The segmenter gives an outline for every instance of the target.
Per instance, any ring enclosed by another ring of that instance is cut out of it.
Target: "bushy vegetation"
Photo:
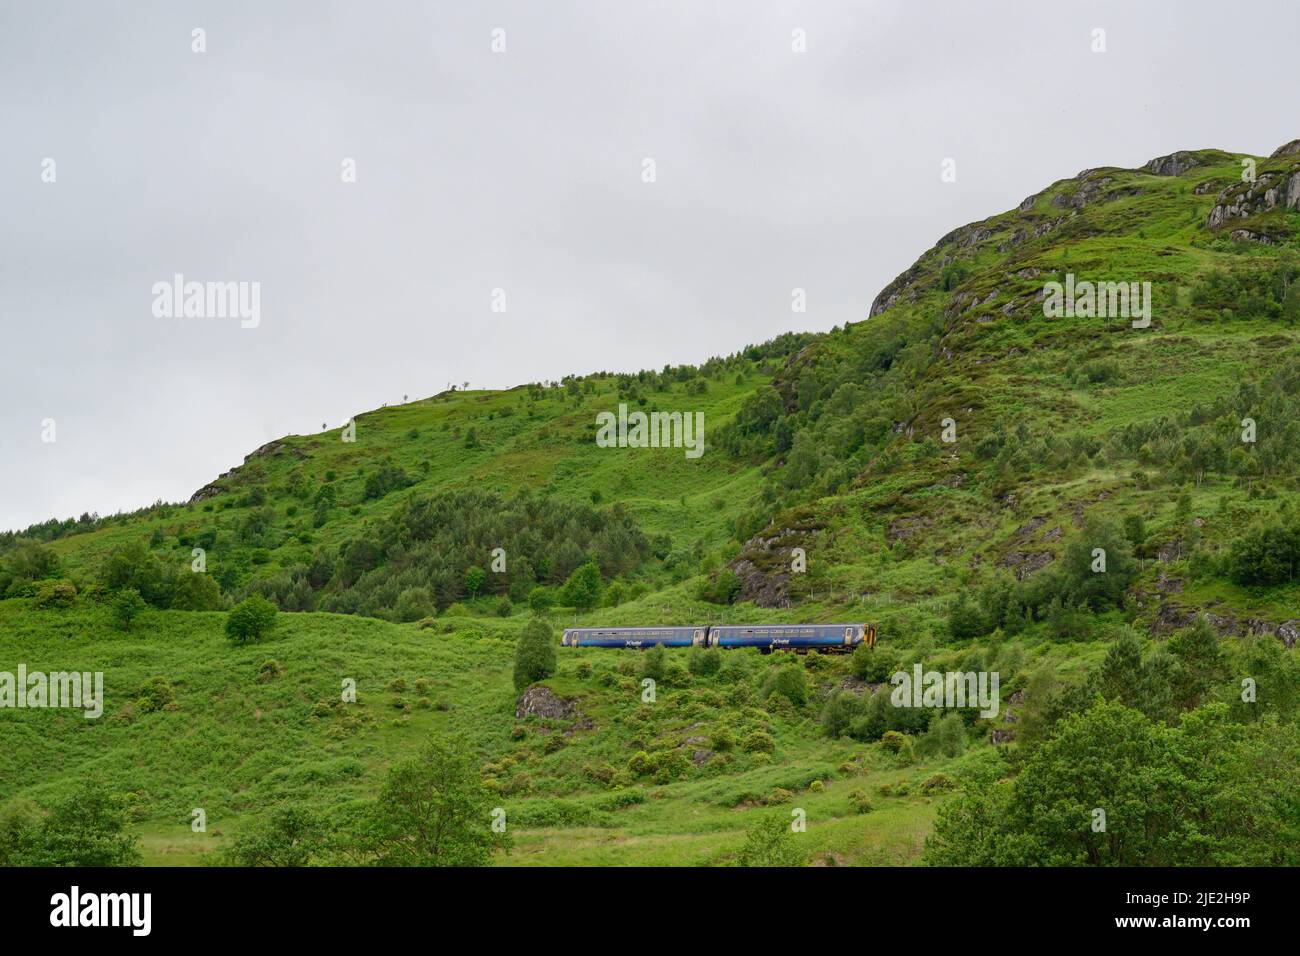
[[[40,836],[42,823],[89,773],[107,793],[91,857],[132,863],[128,832],[151,861],[215,859],[246,865],[496,862],[501,842],[487,824],[500,806],[519,862],[798,865],[816,858],[874,864],[926,860],[937,863],[1293,863],[1300,668],[1296,648],[1300,354],[1291,323],[1296,299],[1293,222],[1272,223],[1268,247],[1210,234],[1203,224],[1217,190],[1194,192],[1183,178],[1108,171],[1126,198],[1090,202],[1059,222],[1050,198],[947,236],[889,289],[887,310],[822,335],[795,334],[696,366],[577,376],[496,393],[456,390],[357,417],[355,443],[331,431],[267,445],[184,505],[157,504],[133,514],[50,522],[0,537],[0,636],[32,666],[107,670],[108,697],[101,722],[47,709],[9,722],[0,756],[0,832],[12,858],[68,861],[82,852]],[[881,643],[848,656],[556,648],[551,620],[565,625],[875,621]],[[1146,331],[1099,319],[1046,320],[1036,295],[1063,273],[1151,276],[1159,308]],[[693,462],[673,450],[595,448],[592,419],[617,405],[706,411],[709,453]],[[1000,674],[1002,711],[892,705],[892,675],[924,669]],[[571,717],[515,716],[519,692],[542,680]],[[1236,180],[1236,166],[1209,155],[1191,178]],[[195,805],[220,822],[204,835],[188,828]],[[794,833],[782,812],[806,810],[809,830]],[[445,847],[426,836],[445,820],[457,836]],[[274,619],[274,661],[256,642]],[[427,741],[455,741],[450,753],[420,754]],[[444,802],[428,799],[440,778],[453,782]]]

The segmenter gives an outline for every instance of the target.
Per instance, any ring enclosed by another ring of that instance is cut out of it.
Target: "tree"
[[[1152,866],[1199,865],[1253,858],[1265,851],[1251,827],[1243,827],[1219,807],[1226,802],[1236,808],[1253,802],[1241,792],[1243,783],[1222,771],[1233,759],[1241,728],[1232,731],[1221,704],[1218,717],[1198,710],[1186,730],[1166,728],[1120,703],[1105,701],[1061,720],[1053,737],[1035,750],[1013,783],[982,792],[966,791],[938,814],[934,833],[926,843],[925,862],[938,865],[1071,865]]]
[[[55,551],[34,541],[21,541],[14,549],[0,559],[0,598],[16,596],[20,588],[32,582],[49,578],[59,577],[60,563]]]
[[[135,589],[148,604],[164,609],[169,605],[172,588],[164,566],[147,548],[142,541],[134,541],[118,547],[105,559],[101,575],[102,584],[110,591],[118,591],[129,588]]]
[[[486,580],[486,574],[481,567],[472,566],[466,570],[464,580],[464,587],[466,595],[470,598],[474,598],[482,588]]]
[[[50,807],[43,820],[28,814],[10,814],[0,827],[0,860],[15,866],[51,867],[56,866],[94,867],[141,865],[142,860],[135,838],[125,834],[126,816],[121,800],[98,785],[86,781],[74,793]]]
[[[774,693],[786,697],[795,707],[800,708],[806,704],[808,695],[807,683],[803,668],[792,665],[778,667],[774,672],[770,672],[764,684],[762,697],[766,699]]]
[[[1125,593],[1139,570],[1129,541],[1116,526],[1103,520],[1087,518],[1082,532],[1066,547],[1062,564],[1065,577],[1063,601],[1084,604],[1093,611],[1124,607]]]
[[[358,842],[366,860],[380,866],[482,866],[489,862],[493,849],[509,846],[507,838],[493,830],[493,801],[488,791],[484,788],[469,744],[465,740],[433,741],[417,757],[392,766],[379,796],[364,818]]]
[[[779,813],[764,818],[748,829],[745,842],[736,859],[737,865],[747,867],[799,867],[805,865],[808,856],[796,843],[796,839],[787,819]]]
[[[220,588],[215,580],[205,573],[197,572],[186,573],[182,572],[175,578],[170,605],[172,609],[198,611],[219,610],[223,604]]]
[[[1214,686],[1226,676],[1226,661],[1217,636],[1205,615],[1199,615],[1191,629],[1176,633],[1168,642],[1168,652],[1177,662],[1173,682],[1176,707],[1183,710],[1190,710],[1205,702]]]
[[[663,682],[667,668],[667,653],[662,645],[657,644],[644,652],[642,656],[639,676],[643,679],[649,678],[657,683]]]
[[[530,608],[534,614],[543,614],[552,606],[553,600],[551,593],[547,588],[539,586],[533,588],[528,595],[528,603]]]
[[[112,616],[117,627],[124,632],[130,631],[132,624],[137,618],[148,606],[136,589],[132,588],[125,588],[117,593],[112,600],[111,605]]]
[[[238,835],[231,846],[222,853],[223,860],[230,865],[251,867],[258,866],[301,867],[312,865],[325,849],[327,829],[322,819],[309,810],[301,807],[287,807],[275,810],[266,820],[258,823],[250,830]]]
[[[595,561],[589,560],[574,570],[567,579],[561,591],[560,600],[562,604],[583,611],[589,610],[598,604],[602,588],[602,581],[599,568]]]
[[[553,674],[556,668],[556,652],[552,628],[545,618],[535,615],[526,624],[521,634],[517,645],[514,672],[514,683],[517,691]]]
[[[276,605],[260,595],[254,595],[241,602],[230,611],[226,625],[226,634],[233,643],[239,644],[259,640],[274,628],[278,611]]]

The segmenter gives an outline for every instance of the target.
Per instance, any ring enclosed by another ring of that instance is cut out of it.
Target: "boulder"
[[[1169,155],[1153,158],[1141,168],[1145,171],[1159,176],[1177,176],[1188,170],[1200,165],[1200,160],[1189,151],[1177,151]]]
[[[527,688],[517,701],[516,718],[523,718],[529,716],[559,719],[570,719],[578,713],[574,701],[560,697],[544,685],[536,684]]]

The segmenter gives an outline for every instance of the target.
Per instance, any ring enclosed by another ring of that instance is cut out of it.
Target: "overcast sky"
[[[952,227],[1005,210],[1052,181],[1098,165],[1134,166],[1178,148],[1214,147],[1263,155],[1300,134],[1295,57],[1300,4],[1257,2],[1237,13],[1220,3],[864,2],[492,2],[2,2],[0,21],[0,529],[96,510],[105,514],[187,496],[270,438],[339,426],[351,414],[460,383],[497,388],[576,373],[693,363],[793,329],[823,330],[865,317],[874,294]],[[245,329],[238,318],[155,317],[153,285],[180,274],[188,281],[260,282],[260,324]],[[807,312],[791,313],[791,289],[806,289]],[[944,159],[956,160],[956,183],[940,180]],[[493,289],[504,289],[506,312],[492,311]],[[206,52],[193,52],[195,28],[205,31]],[[1105,53],[1093,52],[1095,29],[1105,30]]]

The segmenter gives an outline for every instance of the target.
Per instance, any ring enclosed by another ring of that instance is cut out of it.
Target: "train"
[[[862,644],[875,648],[876,630],[873,624],[849,623],[845,624],[828,624],[698,625],[690,626],[569,628],[564,630],[561,643],[566,647],[597,647],[642,649],[657,646],[674,647],[714,647],[725,648],[754,647],[765,653],[775,649],[834,651],[849,651]]]

